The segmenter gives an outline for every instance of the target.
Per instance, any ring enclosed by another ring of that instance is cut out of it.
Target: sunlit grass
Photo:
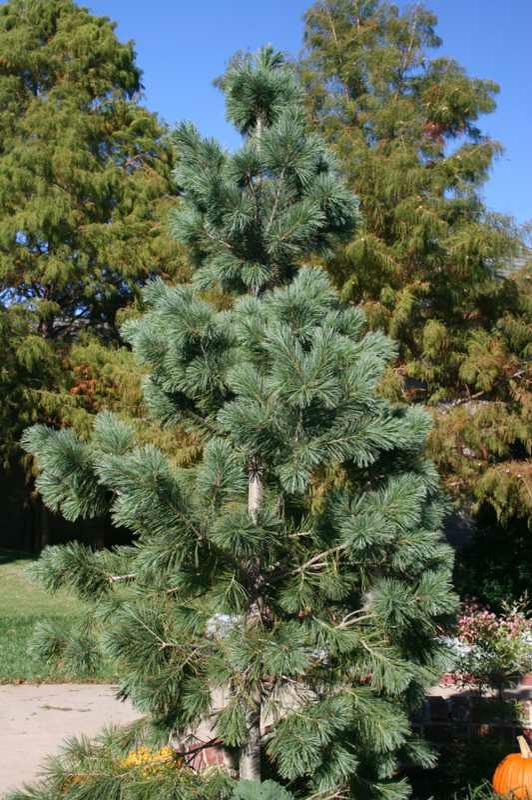
[[[59,667],[47,663],[30,654],[29,645],[36,622],[53,621],[69,626],[87,610],[83,603],[67,591],[63,590],[51,596],[29,576],[28,571],[33,560],[31,556],[10,551],[0,550],[0,683],[25,682],[50,682],[87,681],[87,677],[69,673]],[[111,680],[113,676],[111,670],[103,670],[92,680]]]

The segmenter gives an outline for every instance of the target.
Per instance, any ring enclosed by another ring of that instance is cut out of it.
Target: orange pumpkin
[[[524,737],[520,736],[518,740],[520,752],[507,755],[495,770],[492,783],[494,791],[498,794],[517,800],[532,800],[532,753],[529,746]]]

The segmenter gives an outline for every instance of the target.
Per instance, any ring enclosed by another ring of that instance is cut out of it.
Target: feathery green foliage
[[[261,780],[263,763],[282,785],[289,783],[297,796],[325,797],[344,792],[356,798],[406,798],[409,785],[399,770],[406,761],[431,766],[434,754],[412,732],[409,716],[440,671],[443,653],[436,634],[456,608],[450,585],[452,556],[440,533],[444,508],[435,470],[424,454],[430,419],[423,410],[389,403],[375,390],[396,350],[383,333],[366,333],[363,313],[342,303],[324,270],[299,264],[305,254],[315,256],[349,233],[358,221],[357,203],[343,185],[323,144],[303,126],[300,89],[280,56],[268,48],[232,66],[222,80],[230,115],[245,136],[242,150],[230,156],[186,124],[177,130],[178,178],[183,198],[173,222],[176,234],[194,251],[200,287],[216,280],[234,291],[232,307],[220,311],[193,286],[169,287],[158,279],[145,290],[146,315],[127,324],[124,333],[148,378],[144,389],[151,416],[172,431],[176,425],[195,431],[205,445],[199,464],[179,468],[153,444],[139,444],[131,428],[111,414],[99,414],[91,440],[82,442],[74,433],[36,425],[25,433],[24,446],[39,462],[38,487],[46,504],[74,521],[108,509],[115,524],[135,533],[134,546],[96,554],[77,545],[48,549],[38,569],[50,590],[65,585],[95,600],[104,651],[120,664],[122,690],[147,717],[146,730],[183,750],[183,737],[207,722],[232,757],[241,780]],[[99,782],[71,783],[79,761],[65,761],[50,779],[67,800],[133,797],[102,763]],[[337,475],[334,488],[323,490],[322,474],[330,469]],[[44,800],[49,783],[34,794]],[[258,283],[248,282],[250,264]]]
[[[431,403],[436,423],[430,449],[451,493],[464,505],[489,507],[503,523],[517,517],[529,520],[532,507],[530,364],[532,333],[530,272],[518,266],[526,248],[512,221],[488,210],[479,193],[502,146],[480,132],[478,118],[494,110],[498,86],[491,81],[470,78],[456,61],[432,53],[442,43],[436,33],[436,17],[419,3],[403,11],[387,0],[317,0],[306,14],[305,53],[299,69],[307,88],[308,110],[312,123],[332,145],[352,188],[360,198],[364,224],[330,262],[330,271],[344,298],[363,304],[372,329],[385,330],[399,343],[399,361],[385,378],[387,396]]]
[[[119,311],[137,297],[139,288],[154,274],[176,275],[179,266],[178,249],[162,223],[173,200],[171,173],[173,157],[164,126],[140,104],[141,78],[132,44],[119,43],[112,24],[107,18],[95,17],[71,0],[10,0],[0,6],[0,336],[6,356],[1,373],[2,395],[10,398],[2,407],[2,441],[0,452],[4,465],[20,455],[13,446],[30,421],[70,422],[79,402],[67,392],[76,382],[70,372],[69,345],[84,329],[103,340],[118,340]]]
[[[145,280],[175,255],[175,248],[159,223],[167,199],[172,156],[156,118],[139,104],[140,74],[131,43],[118,43],[110,20],[93,16],[69,0],[10,0],[0,8],[0,100],[1,114],[0,183],[0,276],[3,301],[19,302],[36,310],[40,331],[53,339],[85,323],[114,327],[116,311],[132,299],[136,282]]]

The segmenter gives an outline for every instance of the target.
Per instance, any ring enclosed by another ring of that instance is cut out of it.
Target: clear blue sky
[[[296,55],[300,49],[302,38],[302,16],[311,0],[139,0],[79,0],[95,13],[109,16],[118,23],[118,35],[122,40],[133,39],[136,43],[139,65],[143,71],[146,104],[169,123],[184,119],[192,119],[204,134],[215,136],[230,148],[237,143],[236,136],[224,120],[223,99],[211,81],[222,72],[229,57],[238,49],[255,49],[267,42]],[[505,144],[505,153],[497,163],[485,191],[485,198],[491,208],[514,215],[520,223],[532,218],[532,0],[426,0],[425,4],[439,17],[438,33],[444,42],[440,52],[457,59],[472,76],[495,80],[501,87],[497,111],[481,120],[482,129]]]

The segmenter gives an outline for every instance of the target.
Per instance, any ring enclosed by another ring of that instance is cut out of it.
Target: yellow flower
[[[148,748],[143,746],[130,753],[124,758],[120,760],[119,766],[123,768],[136,768],[140,767],[144,774],[154,774],[166,767],[174,769],[183,766],[182,759],[178,758],[174,750],[168,746],[164,747],[158,751],[153,751]]]

